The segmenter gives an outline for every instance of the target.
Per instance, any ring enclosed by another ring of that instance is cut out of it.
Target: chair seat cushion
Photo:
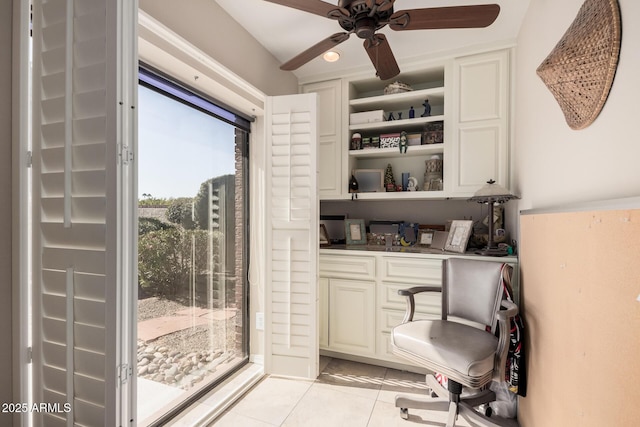
[[[392,331],[392,344],[400,350],[410,353],[417,359],[424,362],[424,366],[433,369],[441,367],[446,367],[448,371],[452,370],[458,372],[465,377],[483,377],[493,371],[495,354],[499,340],[492,334],[474,327],[455,322],[440,320],[417,320],[394,327]]]

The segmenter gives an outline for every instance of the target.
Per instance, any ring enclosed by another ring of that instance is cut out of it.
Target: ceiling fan
[[[376,31],[387,25],[393,30],[399,31],[429,29],[482,28],[493,24],[500,11],[500,6],[496,4],[408,9],[394,12],[394,0],[339,0],[337,6],[320,0],[265,0],[270,2],[329,18],[337,21],[344,31],[333,34],[293,58],[281,66],[282,70],[295,70],[326,51],[347,40],[353,32],[364,41],[364,46],[376,70],[378,77],[382,80],[390,79],[398,75],[400,71],[394,55],[384,34],[377,34]]]

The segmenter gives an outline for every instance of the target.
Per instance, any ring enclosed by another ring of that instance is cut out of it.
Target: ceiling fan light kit
[[[340,58],[340,53],[337,51],[333,50],[329,50],[323,54],[323,59],[328,62],[335,62],[339,60]]]
[[[339,0],[336,6],[321,0],[265,0],[273,3],[336,20],[344,32],[334,34],[316,44],[279,67],[284,70],[294,70],[348,39],[352,33],[364,40],[364,47],[376,71],[377,76],[382,80],[391,79],[399,74],[400,70],[386,36],[376,32],[387,25],[394,31],[430,29],[481,28],[491,25],[496,19],[501,9],[498,4],[411,9],[394,12],[394,0]]]

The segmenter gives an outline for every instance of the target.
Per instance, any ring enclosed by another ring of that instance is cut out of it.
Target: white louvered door
[[[266,290],[266,343],[265,366],[267,373],[308,378],[316,378],[318,374],[318,323],[317,304],[319,207],[317,185],[317,94],[302,94],[268,98],[267,103],[267,236],[265,248],[267,255]]]
[[[126,325],[131,319],[130,305],[135,273],[135,248],[131,245],[136,218],[126,200],[136,183],[131,178],[131,155],[135,138],[136,63],[135,38],[136,1],[68,0],[33,0],[33,191],[33,401],[55,405],[33,415],[36,426],[130,426],[131,412],[129,370],[133,330]]]

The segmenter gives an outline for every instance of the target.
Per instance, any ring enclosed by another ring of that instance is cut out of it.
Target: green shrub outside
[[[193,208],[194,198],[178,198],[171,200],[167,208],[166,215],[167,218],[171,223],[178,224],[187,229],[191,230],[196,228],[197,226],[193,219]]]
[[[171,299],[179,299],[188,295],[192,282],[201,283],[212,273],[209,266],[209,232],[204,230],[187,230],[179,228],[170,228],[147,232],[139,237],[138,250],[138,270],[139,284],[148,295]],[[216,251],[220,232],[213,234],[214,255],[212,260],[214,266],[218,265]]]
[[[139,237],[153,231],[165,230],[170,229],[174,229],[175,226],[167,223],[157,218],[149,217],[140,217],[138,220],[138,231]]]

